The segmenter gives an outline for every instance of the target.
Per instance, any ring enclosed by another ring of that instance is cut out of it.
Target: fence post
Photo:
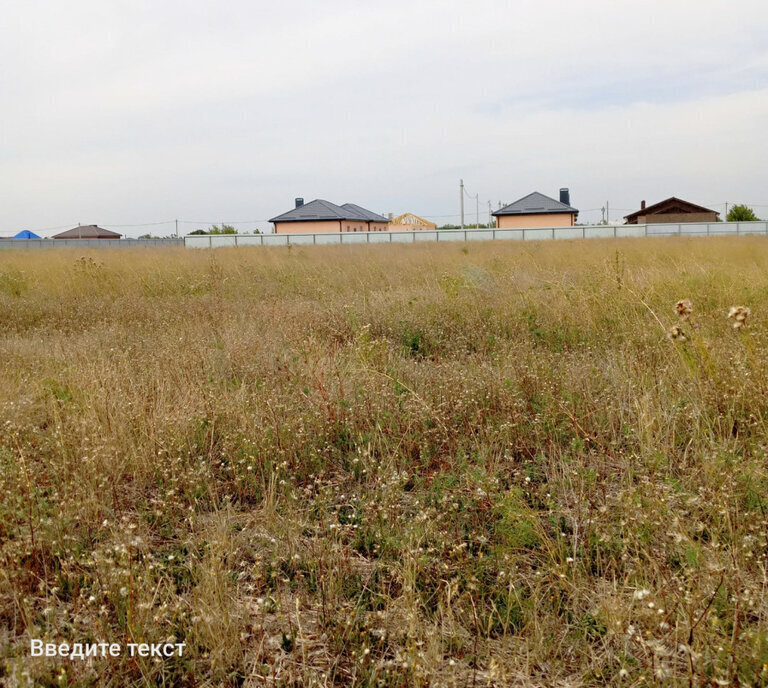
[[[496,240],[496,230],[494,227],[492,230],[492,239],[495,240]]]
[[[613,227],[613,237],[616,238],[617,236],[617,229],[615,225]]]
[[[740,233],[740,223],[737,222],[736,225],[736,234],[739,235]]]
[[[553,227],[551,231],[552,231],[552,237],[551,237],[554,241],[555,237],[555,228]]]

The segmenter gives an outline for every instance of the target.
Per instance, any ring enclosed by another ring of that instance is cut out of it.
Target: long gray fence
[[[150,247],[171,246],[184,246],[184,238],[158,239],[128,239],[0,239],[0,249],[34,249],[72,247],[81,248],[87,247],[110,248],[122,248],[142,246]]]
[[[204,248],[260,246],[408,243],[435,241],[539,240],[679,236],[768,235],[768,221],[738,222],[615,225],[593,225],[549,228],[507,229],[426,230],[347,233],[231,235],[197,235],[184,237],[185,245],[190,248]]]

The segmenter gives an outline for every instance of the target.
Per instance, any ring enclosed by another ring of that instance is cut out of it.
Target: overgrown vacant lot
[[[0,682],[8,685],[249,686],[768,685],[767,579],[768,487],[768,244],[764,238],[737,238],[262,249],[6,252],[0,258]],[[183,657],[32,658],[30,639],[59,643],[184,642]],[[731,305],[751,308],[742,328],[727,318]],[[693,302],[687,320],[675,311],[682,298]]]

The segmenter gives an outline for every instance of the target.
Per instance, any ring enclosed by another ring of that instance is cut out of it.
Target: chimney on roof
[[[570,205],[569,188],[560,188],[560,202],[566,205]]]
[[[641,210],[645,210],[646,206],[646,202],[647,201],[643,200],[641,202]]]
[[[295,208],[299,208],[304,205],[304,199],[302,198],[295,198]]]

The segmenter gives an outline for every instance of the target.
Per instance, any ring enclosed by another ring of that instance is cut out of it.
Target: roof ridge
[[[534,191],[504,206],[492,214],[493,216],[511,214],[536,214],[559,213],[578,213],[578,210],[572,206],[540,192]],[[539,207],[526,207],[526,201],[534,197],[541,200],[543,206]]]
[[[626,219],[629,218],[638,217],[649,212],[654,210],[660,206],[669,202],[676,201],[692,208],[694,208],[702,212],[712,212],[720,215],[717,211],[681,198],[676,196],[672,196],[637,210],[623,217]]]

